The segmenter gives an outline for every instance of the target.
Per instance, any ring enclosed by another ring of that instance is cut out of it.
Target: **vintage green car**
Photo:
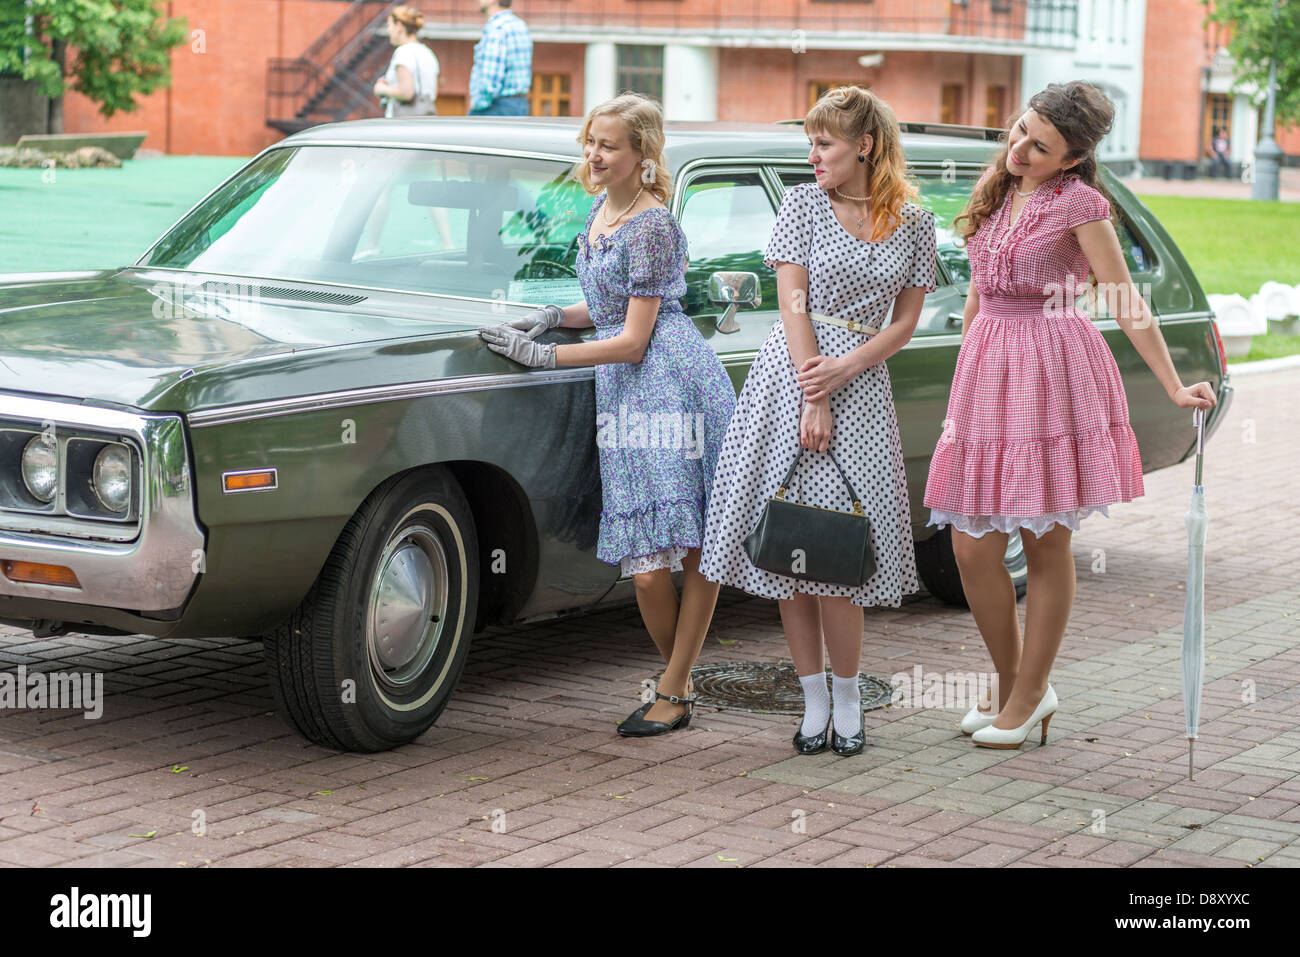
[[[481,117],[358,121],[310,129],[269,147],[201,201],[131,266],[96,272],[0,276],[0,619],[46,637],[72,631],[166,637],[262,636],[276,701],[288,721],[312,742],[340,749],[378,750],[411,740],[433,724],[457,684],[475,629],[573,612],[631,596],[631,584],[594,556],[601,500],[591,368],[525,371],[483,347],[476,330],[542,303],[580,300],[573,262],[591,199],[572,177],[580,121]],[[671,204],[690,241],[687,308],[739,387],[778,313],[774,274],[760,262],[784,189],[811,179],[805,136],[796,124],[669,124],[667,153],[677,187]],[[994,148],[995,131],[904,124],[906,158],[940,229],[938,279],[910,345],[888,362],[902,431],[921,572],[929,591],[950,602],[963,598],[947,535],[926,528],[922,494],[930,456],[940,433],[957,352],[968,266],[948,227]],[[1227,407],[1226,367],[1206,298],[1168,234],[1122,184],[1107,174],[1133,279],[1147,292],[1183,381],[1210,380],[1221,394],[1211,425]],[[1193,448],[1190,416],[1175,410],[1113,320],[1097,318],[1122,372],[1145,471],[1181,462]],[[1005,560],[1024,579],[1015,538]]]

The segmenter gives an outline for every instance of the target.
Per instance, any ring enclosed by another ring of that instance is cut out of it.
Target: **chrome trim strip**
[[[334,408],[432,396],[438,394],[451,394],[595,379],[591,366],[572,369],[471,376],[365,388],[222,407],[189,413],[186,419],[193,428],[216,426],[289,414],[319,411]],[[904,348],[936,348],[960,345],[961,333],[914,336]],[[1202,321],[1209,317],[1202,313],[1184,313],[1158,316],[1160,321]],[[752,362],[757,353],[718,355],[725,365],[738,365],[747,358]],[[1113,324],[1113,320],[1102,320]]]
[[[339,283],[325,280],[293,278],[266,274],[242,274],[203,270],[199,271],[183,268],[148,265],[129,265],[122,270],[159,271],[182,274],[193,277],[206,276],[227,276],[233,278],[301,284],[309,286],[318,285],[354,290],[363,290],[444,299],[467,303],[477,302],[492,305],[507,305],[530,309],[538,308],[535,304],[502,299],[497,299],[388,287],[380,287],[350,283]],[[429,319],[463,327],[464,323],[447,320]],[[203,283],[193,283],[196,288]]]
[[[244,492],[252,492],[278,489],[278,469],[274,467],[229,471],[223,472],[221,476],[221,488],[224,494],[234,494]],[[269,486],[230,489],[226,485],[226,478],[230,476],[253,474],[261,474],[269,471],[272,475],[273,484]]]
[[[128,435],[143,449],[143,482],[139,491],[140,526],[133,542],[113,542],[66,538],[24,530],[0,529],[0,559],[64,565],[74,569],[82,588],[13,582],[0,576],[0,596],[46,599],[133,611],[164,611],[183,605],[197,577],[197,560],[203,556],[204,536],[195,516],[184,424],[176,415],[141,414],[0,392],[0,416],[92,428]]]
[[[1155,317],[1158,323],[1163,324],[1169,321],[1179,322],[1211,320],[1215,318],[1212,311],[1188,311],[1190,312],[1166,313],[1157,313]]]
[[[189,413],[186,418],[192,428],[216,426],[289,414],[314,412],[335,408],[389,401],[421,398],[439,394],[450,394],[581,381],[594,380],[594,367],[583,367],[561,370],[472,376],[344,390],[336,392],[228,406]]]

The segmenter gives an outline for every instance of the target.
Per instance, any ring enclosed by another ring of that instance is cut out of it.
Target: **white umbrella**
[[[1202,462],[1204,442],[1204,412],[1199,408],[1194,410],[1194,424],[1198,431],[1197,444],[1196,476],[1186,520],[1189,545],[1182,649],[1183,687],[1187,738],[1189,742],[1188,772],[1191,780],[1193,772],[1193,743],[1197,736],[1204,666],[1204,553],[1208,521],[1202,482]]]

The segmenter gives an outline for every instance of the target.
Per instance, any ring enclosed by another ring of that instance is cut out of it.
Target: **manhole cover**
[[[694,668],[692,674],[699,705],[751,712],[801,715],[804,710],[803,692],[794,667],[788,664],[769,664],[749,662],[735,662]],[[889,705],[893,688],[888,680],[872,675],[860,674],[859,681],[863,710],[873,710]]]

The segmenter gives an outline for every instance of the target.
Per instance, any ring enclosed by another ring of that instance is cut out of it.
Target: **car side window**
[[[710,274],[721,271],[741,271],[757,273],[765,307],[776,302],[775,272],[762,263],[763,253],[775,221],[775,209],[758,172],[704,173],[691,179],[685,187],[679,220],[688,242],[687,296],[683,304],[688,315],[711,309],[707,296]]]
[[[958,171],[955,176],[948,174],[919,174],[912,177],[920,189],[919,204],[934,214],[936,227],[936,257],[948,280],[964,294],[970,282],[970,267],[963,241],[954,230],[953,221],[963,211],[978,180],[978,170]]]
[[[1153,258],[1130,228],[1121,208],[1120,215],[1120,221],[1117,231],[1121,249],[1124,255],[1127,266],[1131,273],[1145,272],[1151,270],[1154,266]]]
[[[963,248],[956,243],[952,230],[952,220],[964,206],[976,181],[974,177],[961,177],[953,183],[944,183],[940,177],[917,176],[912,177],[921,190],[917,202],[935,215],[938,268],[936,270],[936,282],[941,285],[947,282],[958,284],[963,291],[969,280],[969,265]],[[810,167],[807,172],[790,170],[779,174],[785,190],[801,183],[812,182],[814,178]]]

